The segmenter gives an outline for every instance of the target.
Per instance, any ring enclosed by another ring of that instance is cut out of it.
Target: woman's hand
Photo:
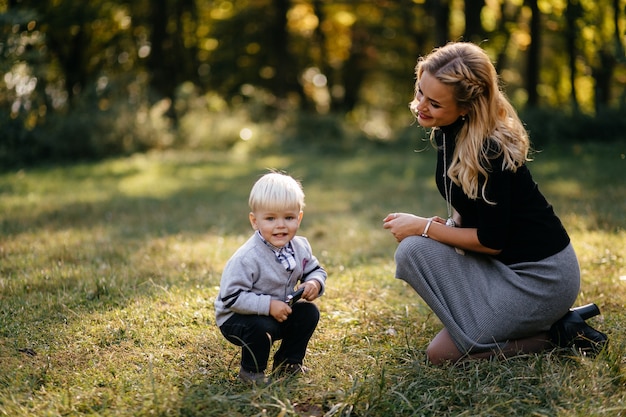
[[[398,242],[400,242],[408,236],[420,235],[425,226],[428,219],[411,214],[405,213],[393,213],[386,216],[383,220],[383,228],[389,230]]]
[[[439,216],[435,216],[431,218],[431,220],[436,223],[439,223],[445,225],[446,223],[446,219],[444,219]]]
[[[472,228],[450,227],[446,226],[446,220],[438,216],[434,216],[429,220],[433,220],[428,231],[428,237],[434,240],[459,249],[495,256],[501,253],[501,249],[494,249],[486,247],[479,241],[476,228]],[[399,243],[408,236],[418,235],[422,235],[429,219],[409,214],[405,213],[393,213],[385,216],[383,227],[390,230]],[[453,216],[455,221],[461,222],[461,218],[456,212]]]

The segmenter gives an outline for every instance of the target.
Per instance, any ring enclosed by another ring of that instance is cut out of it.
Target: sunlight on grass
[[[577,304],[597,302],[604,313],[593,322],[611,336],[610,348],[596,359],[549,354],[439,368],[427,365],[424,352],[431,338],[441,329],[441,323],[408,285],[394,278],[393,256],[397,243],[382,227],[382,219],[388,212],[407,211],[429,215],[442,213],[446,207],[433,184],[433,152],[377,152],[357,156],[303,155],[236,157],[198,152],[171,152],[132,156],[95,163],[0,174],[0,205],[2,236],[0,247],[0,415],[238,416],[545,415],[620,415],[626,413],[624,316],[626,224],[625,214],[626,186],[616,173],[623,172],[623,159],[606,162],[613,150],[592,146],[588,152],[543,152],[533,164],[534,174],[569,230],[580,261],[583,281]],[[284,170],[303,180],[307,203],[301,233],[308,237],[317,256],[329,272],[327,292],[318,302],[322,316],[305,361],[313,372],[299,380],[251,390],[236,380],[240,350],[226,341],[214,324],[213,303],[226,260],[253,233],[247,218],[247,199],[251,185],[268,167]]]
[[[142,173],[135,176],[126,178],[120,181],[118,187],[119,191],[123,194],[131,197],[148,196],[162,198],[168,197],[175,194],[181,187],[181,183],[187,180],[161,175],[157,170],[145,172],[143,170]]]
[[[551,195],[557,195],[561,198],[568,199],[580,198],[583,194],[584,190],[581,188],[581,184],[574,179],[558,179],[550,182],[548,186],[544,187],[545,192]]]

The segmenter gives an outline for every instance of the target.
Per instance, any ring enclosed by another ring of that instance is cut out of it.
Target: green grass
[[[546,148],[531,165],[534,175],[566,224],[580,259],[584,279],[578,303],[598,302],[604,314],[592,323],[610,335],[610,348],[595,359],[550,353],[499,361],[472,362],[460,367],[432,367],[426,363],[424,349],[442,325],[412,290],[393,277],[395,241],[380,227],[387,212],[406,211],[427,215],[442,214],[446,206],[435,190],[433,178],[434,151],[415,153],[408,149],[361,151],[356,155],[328,156],[307,152],[275,156],[228,155],[185,151],[139,155],[90,164],[30,169],[0,174],[0,416],[368,416],[626,416],[625,264],[626,230],[625,144]],[[251,390],[236,379],[240,351],[223,339],[213,321],[213,304],[224,263],[249,234],[247,196],[252,183],[269,167],[283,169],[302,180],[308,200],[301,232],[308,237],[329,274],[327,294],[318,301],[323,317],[309,347],[306,362],[313,372],[300,380]]]

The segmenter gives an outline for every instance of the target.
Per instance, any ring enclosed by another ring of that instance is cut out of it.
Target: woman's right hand
[[[392,213],[383,218],[383,228],[389,230],[398,242],[401,242],[405,237],[416,235],[420,235],[425,226],[428,219],[407,213]]]

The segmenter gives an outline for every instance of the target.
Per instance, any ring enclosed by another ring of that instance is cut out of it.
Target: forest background
[[[350,0],[0,0],[0,415],[15,416],[372,416],[626,416],[625,214],[626,110],[626,0]],[[414,89],[414,68],[417,58],[449,40],[472,40],[485,48],[498,68],[504,88],[527,124],[535,149],[532,172],[567,227],[581,264],[582,282],[576,306],[596,301],[603,312],[591,324],[609,335],[610,347],[594,359],[566,351],[447,367],[428,366],[424,350],[442,325],[413,290],[394,278],[396,242],[380,224],[387,212],[406,211],[430,215],[446,211],[433,180],[435,157],[408,108]],[[278,381],[263,389],[251,389],[237,380],[239,350],[224,339],[215,325],[213,304],[225,262],[250,234],[246,201],[254,179],[271,166],[301,178],[308,198],[302,230],[329,273],[329,288],[319,303],[322,317],[305,359],[312,372],[296,381]]]
[[[407,106],[413,95],[414,67],[418,57],[451,40],[477,41],[488,51],[500,73],[505,90],[523,116],[535,144],[563,141],[608,141],[625,137],[626,128],[626,1],[622,0],[237,0],[92,0],[85,2],[70,0],[0,0],[0,165],[6,168],[50,161],[89,159],[176,147],[211,150],[289,148],[313,145],[336,153],[373,143],[393,144],[417,133]]]

